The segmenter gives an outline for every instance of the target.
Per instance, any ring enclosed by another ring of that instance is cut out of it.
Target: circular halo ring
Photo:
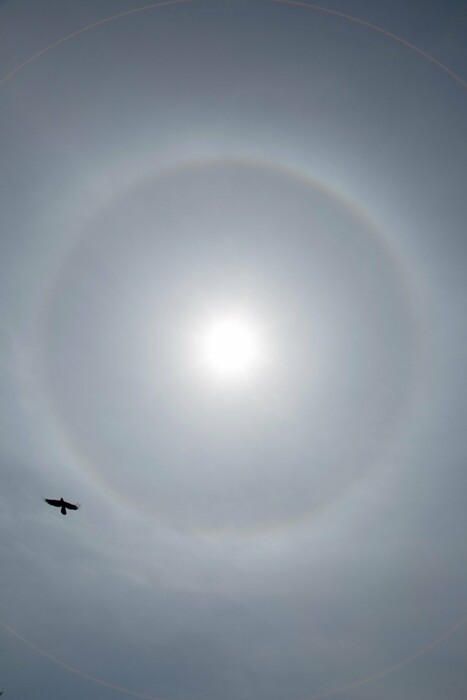
[[[322,500],[310,510],[304,509],[293,515],[279,519],[260,520],[252,524],[223,527],[210,527],[201,523],[183,525],[169,521],[156,513],[149,514],[161,524],[187,532],[223,536],[234,534],[243,537],[251,537],[287,529],[302,525],[335,502],[357,481],[376,469],[384,467],[384,456],[390,440],[395,441],[407,427],[402,419],[409,416],[415,401],[423,369],[418,350],[421,344],[422,330],[421,317],[417,310],[418,294],[410,274],[410,269],[403,254],[388,235],[382,231],[370,217],[350,199],[305,172],[274,161],[227,156],[223,157],[191,160],[172,164],[143,178],[143,186],[145,181],[181,174],[190,171],[222,165],[233,165],[275,173],[320,192],[350,214],[354,220],[361,222],[364,229],[363,235],[379,246],[397,278],[397,283],[411,327],[410,332],[413,356],[417,358],[417,366],[411,366],[410,384],[402,408],[389,429],[377,458],[373,463],[363,465],[351,482],[341,487],[329,498]],[[109,479],[103,476],[99,465],[83,454],[55,409],[49,387],[46,382],[41,392],[47,411],[48,422],[59,445],[63,447],[67,462],[78,471],[85,472],[98,487],[118,502],[136,511],[141,507],[114,487]],[[135,190],[133,182],[129,189],[116,192],[105,204],[104,210],[111,209],[113,202],[123,200],[127,192]],[[45,317],[52,303],[55,288],[53,278],[49,290],[49,297],[45,299]],[[58,269],[55,280],[60,276]],[[80,238],[74,244],[79,244]]]

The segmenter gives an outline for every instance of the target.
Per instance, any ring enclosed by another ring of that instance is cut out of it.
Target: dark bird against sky
[[[43,500],[49,504],[49,505],[57,507],[61,507],[61,513],[66,516],[67,512],[67,508],[71,510],[79,510],[79,504],[74,504],[67,502],[62,498],[60,500],[54,499],[47,499],[47,498]]]

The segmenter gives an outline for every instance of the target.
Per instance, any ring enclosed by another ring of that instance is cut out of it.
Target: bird
[[[61,513],[66,516],[67,512],[67,509],[76,510],[80,508],[80,504],[74,504],[64,501],[63,497],[59,500],[53,499],[49,499],[45,498],[44,501],[48,503],[49,505],[61,508]]]

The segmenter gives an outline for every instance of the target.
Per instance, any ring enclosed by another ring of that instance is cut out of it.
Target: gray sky
[[[321,9],[268,0],[196,0],[128,13],[144,5],[128,0],[7,0],[0,3],[1,216],[0,253],[1,576],[0,627],[0,687],[8,698],[112,699],[128,695],[169,700],[301,700],[333,696],[348,700],[464,700],[467,692],[466,507],[466,323],[467,13],[463,2],[322,0]],[[257,340],[259,360],[239,375],[218,375],[199,350],[211,328],[234,315]],[[41,500],[62,497],[83,506],[65,517]]]

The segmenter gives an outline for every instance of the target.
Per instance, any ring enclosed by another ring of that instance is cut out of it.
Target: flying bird
[[[44,498],[45,502],[52,506],[59,507],[61,508],[61,513],[65,516],[67,513],[67,509],[74,510],[79,509],[80,505],[78,504],[74,504],[67,502],[62,498],[59,500],[54,499],[50,499]]]

